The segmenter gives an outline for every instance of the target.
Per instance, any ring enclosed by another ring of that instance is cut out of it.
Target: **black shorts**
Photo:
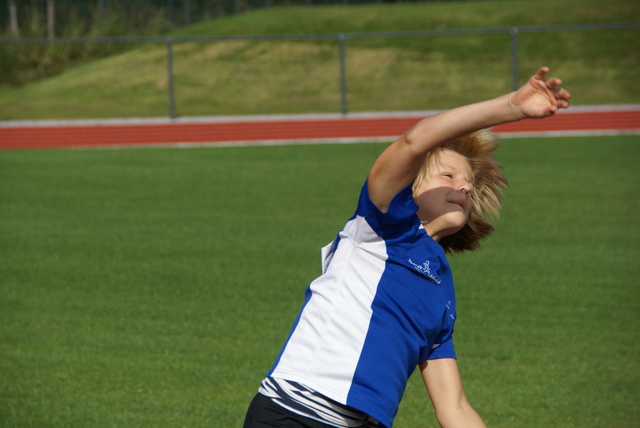
[[[325,424],[303,416],[294,413],[275,403],[269,398],[261,394],[257,394],[252,401],[247,413],[243,428],[265,428],[269,427],[278,428],[333,428],[332,425]]]

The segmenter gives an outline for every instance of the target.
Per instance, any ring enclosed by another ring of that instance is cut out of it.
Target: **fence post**
[[[345,42],[346,36],[343,34],[339,34],[339,45],[340,67],[340,76],[341,98],[341,111],[343,115],[347,115],[347,86],[346,75],[345,52]]]
[[[511,34],[511,48],[513,83],[513,89],[514,91],[518,90],[519,86],[518,79],[519,81],[518,74],[518,27],[512,27],[510,32]]]
[[[169,115],[171,119],[175,119],[176,116],[175,111],[174,84],[173,77],[173,68],[172,45],[173,41],[171,37],[166,37],[167,57],[167,68],[168,78],[167,85],[169,101]]]

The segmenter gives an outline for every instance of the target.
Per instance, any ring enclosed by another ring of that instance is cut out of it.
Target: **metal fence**
[[[349,110],[347,103],[347,79],[346,68],[347,40],[379,38],[397,38],[418,37],[425,38],[443,36],[466,36],[496,34],[504,34],[510,37],[511,80],[513,89],[517,89],[519,85],[519,56],[518,35],[528,33],[558,32],[634,29],[640,28],[640,23],[619,23],[549,26],[534,26],[487,28],[413,31],[399,32],[383,32],[324,34],[270,35],[207,36],[191,37],[115,37],[93,38],[21,39],[0,39],[0,45],[59,44],[112,43],[138,44],[159,43],[166,45],[167,100],[168,104],[168,116],[176,119],[176,92],[174,82],[174,46],[179,43],[198,42],[245,41],[304,41],[333,40],[337,41],[340,70],[339,81],[341,105],[341,114],[346,115]]]

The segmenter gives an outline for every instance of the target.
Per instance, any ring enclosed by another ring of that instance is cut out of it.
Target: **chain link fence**
[[[634,30],[640,28],[639,23],[616,23],[608,24],[485,28],[373,33],[219,36],[183,37],[134,37],[7,39],[0,39],[0,45],[8,45],[17,49],[29,45],[86,45],[90,44],[137,45],[164,45],[164,54],[156,53],[158,65],[164,63],[164,77],[160,79],[157,88],[165,89],[166,115],[171,118],[202,115],[234,114],[233,106],[228,97],[224,100],[225,105],[216,110],[216,104],[223,104],[217,97],[215,89],[227,84],[227,76],[211,77],[220,86],[202,86],[193,88],[176,84],[176,67],[183,76],[190,73],[189,65],[181,63],[181,50],[185,50],[190,45],[208,45],[235,42],[275,43],[280,42],[324,42],[322,52],[307,54],[308,61],[315,61],[318,56],[335,64],[335,76],[323,76],[325,84],[321,90],[323,97],[330,97],[334,106],[332,112],[304,105],[307,99],[319,98],[314,95],[306,96],[302,102],[269,99],[262,101],[256,93],[256,88],[270,84],[267,78],[260,74],[259,64],[247,65],[245,60],[240,66],[257,69],[250,77],[253,92],[236,96],[253,96],[264,110],[257,109],[249,114],[289,113],[292,105],[299,106],[297,112],[315,112],[319,111],[346,114],[357,111],[372,111],[417,109],[410,105],[393,105],[395,101],[388,98],[381,100],[371,98],[368,94],[381,91],[366,85],[371,84],[371,79],[353,74],[361,66],[352,62],[348,51],[354,46],[359,46],[373,39],[417,39],[427,41],[436,38],[454,37],[470,37],[479,39],[485,37],[499,37],[505,41],[501,43],[500,53],[489,52],[486,59],[487,63],[477,67],[487,68],[487,64],[499,70],[503,81],[500,90],[516,89],[520,83],[520,69],[531,71],[531,52],[522,53],[521,38],[531,34],[537,37],[542,33],[561,35],[580,32]],[[422,85],[399,81],[413,76],[398,76],[399,82],[388,82],[389,85],[397,85],[398,98],[402,98],[402,91],[409,91]],[[192,107],[197,104],[196,99],[203,92],[210,94],[205,103],[208,110],[202,111]],[[308,76],[298,75],[299,80],[295,84],[298,94],[288,94],[291,99],[304,91]],[[465,92],[463,87],[458,86],[455,91],[443,88],[440,96],[443,98],[454,92]],[[215,61],[207,63],[212,76],[216,74]],[[116,82],[101,82],[100,85],[112,85]],[[294,83],[286,82],[284,86],[293,87]],[[283,62],[289,53],[283,52]],[[136,66],[130,65],[130,72]]]

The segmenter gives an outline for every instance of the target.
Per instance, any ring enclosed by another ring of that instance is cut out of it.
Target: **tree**
[[[11,34],[15,37],[19,37],[20,35],[18,20],[17,15],[17,8],[15,0],[8,0],[9,17],[10,23],[10,28]]]
[[[55,0],[47,0],[47,35],[50,40],[54,39],[55,35]]]

